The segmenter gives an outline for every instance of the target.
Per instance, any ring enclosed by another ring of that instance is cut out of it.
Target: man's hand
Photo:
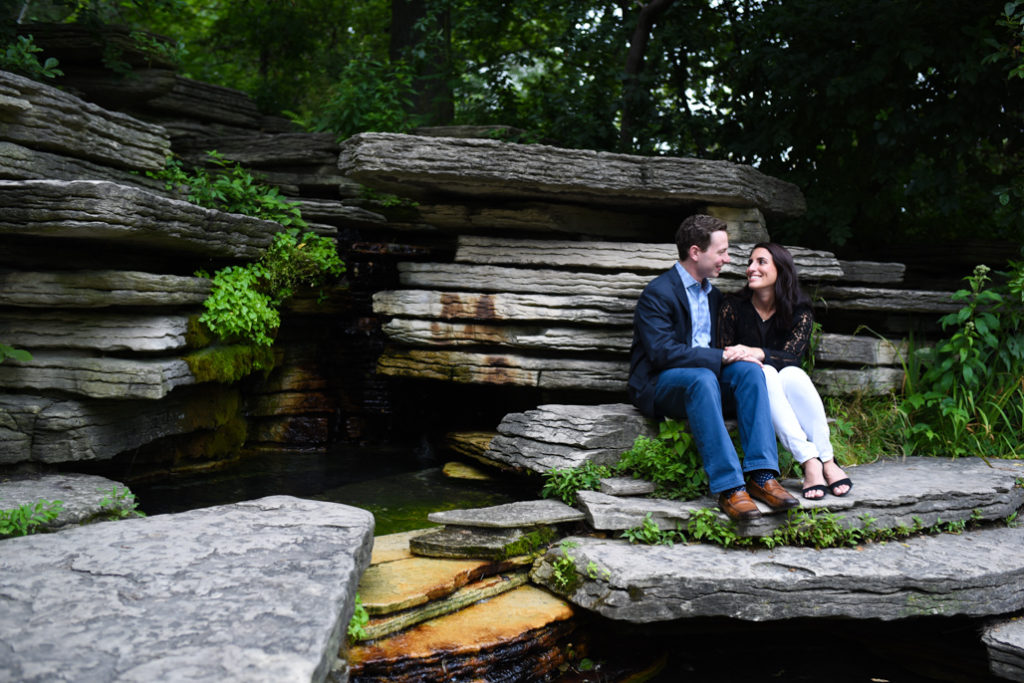
[[[735,345],[724,348],[722,360],[723,364],[730,364],[734,362],[740,361],[753,362],[763,367],[764,355],[764,351],[760,348],[743,345]]]

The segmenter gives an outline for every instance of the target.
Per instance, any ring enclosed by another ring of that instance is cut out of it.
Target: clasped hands
[[[744,361],[753,362],[763,367],[764,355],[764,351],[760,348],[737,344],[738,345],[728,346],[723,349],[723,355],[722,360],[723,364],[728,364],[739,361]]]

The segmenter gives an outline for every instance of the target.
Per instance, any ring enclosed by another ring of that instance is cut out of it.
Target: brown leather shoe
[[[754,502],[750,497],[747,492],[739,490],[729,495],[723,493],[719,494],[718,499],[719,508],[732,519],[736,521],[748,521],[761,517],[761,513]]]
[[[773,509],[788,509],[800,506],[799,500],[794,497],[775,479],[769,479],[763,487],[752,480],[748,481],[747,488],[751,496],[764,503]]]

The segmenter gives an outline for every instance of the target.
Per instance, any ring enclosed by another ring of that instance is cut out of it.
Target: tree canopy
[[[287,114],[311,130],[332,130],[342,137],[364,130],[408,131],[418,125],[503,124],[527,131],[521,139],[577,148],[724,159],[748,164],[798,185],[808,197],[808,215],[772,229],[777,239],[830,248],[916,240],[951,241],[980,236],[1024,242],[1024,72],[1020,50],[1024,2],[949,0],[940,5],[913,0],[506,0],[148,0],[0,0],[0,10],[11,19],[129,24],[171,37],[185,75],[249,91],[266,111]]]

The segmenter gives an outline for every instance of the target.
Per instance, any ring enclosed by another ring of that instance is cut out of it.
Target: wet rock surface
[[[0,615],[0,678],[7,680],[168,680],[184,676],[197,681],[252,681],[323,680],[336,662],[345,629],[352,614],[357,581],[369,562],[374,520],[369,513],[348,506],[278,496],[182,513],[96,524],[46,534],[0,541],[0,593],[6,606]]]

